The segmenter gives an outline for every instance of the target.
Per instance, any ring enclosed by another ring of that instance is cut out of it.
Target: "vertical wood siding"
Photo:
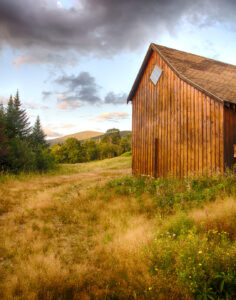
[[[225,168],[230,168],[236,163],[236,159],[234,157],[234,150],[233,148],[236,143],[236,114],[235,105],[230,105],[232,106],[226,107],[224,109],[224,121],[225,119],[224,126],[224,133],[225,139],[224,143],[225,153]]]
[[[177,177],[181,177],[194,174],[202,174],[207,171],[212,174],[217,171],[224,172],[224,117],[225,117],[223,104],[212,99],[179,78],[169,67],[156,52],[153,52],[149,60],[134,97],[132,101],[133,113],[132,127],[133,141],[133,173],[136,175],[166,176],[170,174]],[[150,76],[156,64],[163,72],[156,86],[151,82]]]

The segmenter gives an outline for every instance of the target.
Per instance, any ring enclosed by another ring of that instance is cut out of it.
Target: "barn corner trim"
[[[200,91],[204,93],[208,96],[222,103],[231,103],[231,101],[227,101],[226,99],[223,99],[210,92],[210,91],[205,89],[189,79],[179,72],[169,61],[165,56],[158,48],[159,45],[157,45],[153,43],[151,43],[146,54],[142,64],[137,75],[133,85],[127,98],[127,104],[131,101],[132,103],[132,100],[135,94],[138,87],[140,81],[148,63],[150,57],[153,51],[155,51],[165,62],[176,75],[182,80],[195,88]],[[180,50],[175,50],[178,51]]]

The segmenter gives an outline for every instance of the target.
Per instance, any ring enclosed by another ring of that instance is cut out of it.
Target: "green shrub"
[[[208,233],[203,235],[198,233],[194,227],[186,232],[186,219],[182,222],[181,231],[177,225],[177,231],[182,232],[180,236],[167,232],[156,238],[150,247],[148,254],[150,261],[150,271],[157,279],[172,276],[175,280],[175,284],[185,289],[185,293],[192,295],[198,299],[233,299],[236,295],[236,283],[235,279],[236,271],[236,249],[235,244],[232,244],[228,238],[226,233],[222,232],[216,232],[214,238],[210,237]],[[176,222],[174,222],[171,229],[176,228]]]
[[[27,141],[22,141],[21,139],[17,138],[12,138],[12,139],[8,141],[9,153],[6,165],[6,169],[9,170],[14,173],[18,173],[22,171],[30,171],[34,170],[34,160],[35,156],[34,153],[32,149]]]
[[[34,171],[40,171],[38,172],[47,171],[56,167],[56,163],[54,157],[51,152],[49,148],[41,147],[39,146],[34,152]]]

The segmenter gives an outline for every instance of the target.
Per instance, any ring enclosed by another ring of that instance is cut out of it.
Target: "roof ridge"
[[[236,65],[225,62],[218,60],[210,58],[200,55],[189,52],[184,51],[177,49],[169,47],[168,47],[161,45],[153,43],[150,44],[153,45],[158,48],[159,47],[161,47],[172,50],[184,53],[189,55],[189,54],[197,57],[213,61],[214,62],[222,64],[231,66],[236,68]],[[161,51],[160,49],[157,50]]]

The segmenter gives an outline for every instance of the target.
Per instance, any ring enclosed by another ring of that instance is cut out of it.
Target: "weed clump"
[[[131,195],[137,198],[144,197],[147,195],[152,198],[154,206],[161,216],[169,215],[181,210],[186,211],[195,207],[199,207],[220,197],[223,198],[227,196],[236,195],[236,173],[232,171],[227,173],[227,176],[224,177],[220,175],[213,177],[205,176],[197,178],[186,178],[182,180],[179,180],[172,177],[153,179],[146,177],[123,177],[108,183],[104,188],[112,190],[119,195]]]

